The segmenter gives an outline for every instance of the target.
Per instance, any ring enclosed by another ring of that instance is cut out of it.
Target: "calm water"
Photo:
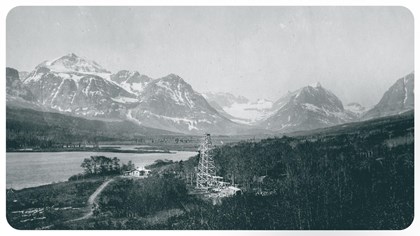
[[[112,144],[108,145],[100,145],[101,148],[106,147],[111,147],[121,150],[138,150],[135,148],[149,148],[152,146],[148,145],[117,145]]]
[[[101,155],[109,157],[116,157],[120,159],[122,163],[126,163],[130,160],[137,166],[144,166],[150,164],[159,159],[167,159],[175,161],[184,160],[197,154],[194,152],[186,152],[180,151],[173,154],[162,153],[150,154],[122,153],[96,152],[73,152],[35,153],[31,152],[25,153],[6,153],[6,187],[9,188],[19,189],[47,184],[57,182],[66,181],[70,176],[83,172],[83,170],[80,166],[84,158],[88,158],[93,155]]]

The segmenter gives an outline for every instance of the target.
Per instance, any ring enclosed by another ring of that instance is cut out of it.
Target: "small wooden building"
[[[143,167],[138,167],[132,170],[124,172],[124,176],[130,176],[142,178],[147,178],[149,175],[151,171],[151,170],[146,169]]]

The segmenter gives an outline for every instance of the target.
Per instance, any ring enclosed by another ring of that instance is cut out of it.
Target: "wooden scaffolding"
[[[208,189],[212,187],[216,184],[215,179],[216,173],[216,169],[213,158],[212,153],[212,149],[213,147],[211,139],[210,134],[206,134],[203,141],[200,146],[199,153],[199,163],[197,169],[197,174],[196,189]]]

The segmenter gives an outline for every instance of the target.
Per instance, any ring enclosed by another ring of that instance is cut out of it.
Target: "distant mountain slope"
[[[244,104],[249,102],[249,101],[246,97],[233,95],[233,94],[225,92],[215,92],[217,93],[211,92],[202,93],[204,94],[202,95],[209,101],[213,101],[220,105],[222,107],[228,107],[236,103],[240,104]]]
[[[224,116],[236,122],[246,124],[253,124],[258,121],[263,119],[269,115],[272,108],[273,102],[265,99],[258,99],[257,101],[253,102],[242,96],[236,96],[230,93],[217,92],[219,93],[204,93],[203,95],[211,105],[217,109],[219,113],[224,114]]]
[[[413,133],[414,117],[414,111],[410,110],[399,114],[385,117],[381,117],[363,121],[352,122],[329,127],[316,129],[305,131],[299,131],[288,133],[287,136],[295,137],[296,136],[308,137],[311,136],[331,136],[345,134],[366,133],[367,136],[370,130],[381,130],[381,132],[388,132],[382,128],[387,126],[387,129],[394,130],[391,135],[397,136],[406,133]],[[395,130],[400,130],[396,132]]]
[[[26,77],[23,83],[25,87],[29,88],[42,110],[53,110],[66,114],[94,119],[119,120],[127,120],[142,126],[189,134],[201,134],[207,132],[223,134],[230,134],[254,132],[252,127],[244,126],[233,122],[213,108],[202,95],[197,92],[180,77],[172,74],[161,79],[154,79],[135,71],[123,70],[113,74],[95,62],[70,53],[57,59],[41,63]],[[24,108],[32,108],[25,104]]]
[[[24,81],[24,83],[36,97],[39,102],[45,107],[54,109],[61,112],[67,112],[75,115],[79,115],[89,117],[112,118],[119,118],[124,117],[127,109],[125,104],[137,102],[136,95],[127,91],[114,82],[110,80],[110,73],[95,62],[79,57],[74,54],[69,54],[55,60],[42,63],[35,68]]]
[[[219,104],[214,101],[210,101],[207,99],[206,99],[211,107],[213,107],[218,113],[227,118],[232,120],[233,119],[239,119],[235,117],[226,112]]]
[[[347,122],[355,118],[347,112],[346,112],[339,98],[331,92],[323,87],[319,83],[315,86],[307,86],[288,94],[274,103],[273,107],[278,109],[274,114],[260,123],[260,126],[264,128],[277,131],[286,132],[301,130],[307,130],[335,125]]]
[[[358,116],[358,117],[362,115],[366,112],[366,108],[360,104],[358,103],[352,102],[354,103],[348,103],[348,104],[344,106],[345,110],[352,113],[356,116]]]
[[[404,77],[399,79],[385,92],[383,96],[379,102],[375,107],[368,111],[363,115],[362,119],[366,119],[365,120],[374,118],[381,117],[398,114],[409,110],[414,109],[414,71]]]
[[[23,84],[19,77],[19,72],[15,69],[7,67],[6,70],[6,89],[7,99],[8,101],[12,99],[13,97],[16,98],[20,98],[27,101],[36,101],[35,97],[29,89],[24,85]]]
[[[90,120],[78,117],[68,116],[60,113],[44,112],[28,109],[24,109],[7,107],[6,112],[6,122],[7,140],[10,145],[22,145],[40,142],[48,141],[60,143],[61,142],[81,142],[85,140],[91,141],[96,140],[122,140],[140,136],[171,134],[175,134],[172,132],[145,127],[128,121],[110,121]]]
[[[23,71],[19,71],[19,79],[22,81],[24,81],[29,74],[29,72]]]
[[[117,83],[122,87],[128,91],[135,94],[139,95],[144,89],[153,79],[136,71],[134,71],[122,70],[110,76],[111,80],[116,82]]]
[[[180,77],[173,74],[171,74],[162,78],[154,80],[148,84],[141,95],[141,100],[137,107],[130,110],[129,116],[145,126],[168,130],[175,132],[194,134],[202,134],[206,132],[224,134],[235,133],[241,126],[231,121],[217,112],[206,100],[201,94],[193,90],[193,88]]]
[[[224,107],[225,111],[235,117],[234,121],[246,124],[253,125],[259,121],[264,119],[269,116],[272,112],[272,108],[273,102],[269,100],[265,99],[259,99],[256,101],[245,103],[235,103],[228,107]]]

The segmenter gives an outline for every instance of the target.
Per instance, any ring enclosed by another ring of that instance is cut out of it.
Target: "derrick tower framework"
[[[210,134],[206,134],[202,143],[201,144],[199,151],[199,163],[197,169],[197,176],[196,187],[202,189],[206,189],[213,186],[214,184],[214,176],[216,176],[216,168],[214,162],[214,160],[212,154],[212,148],[213,148],[211,139]]]

